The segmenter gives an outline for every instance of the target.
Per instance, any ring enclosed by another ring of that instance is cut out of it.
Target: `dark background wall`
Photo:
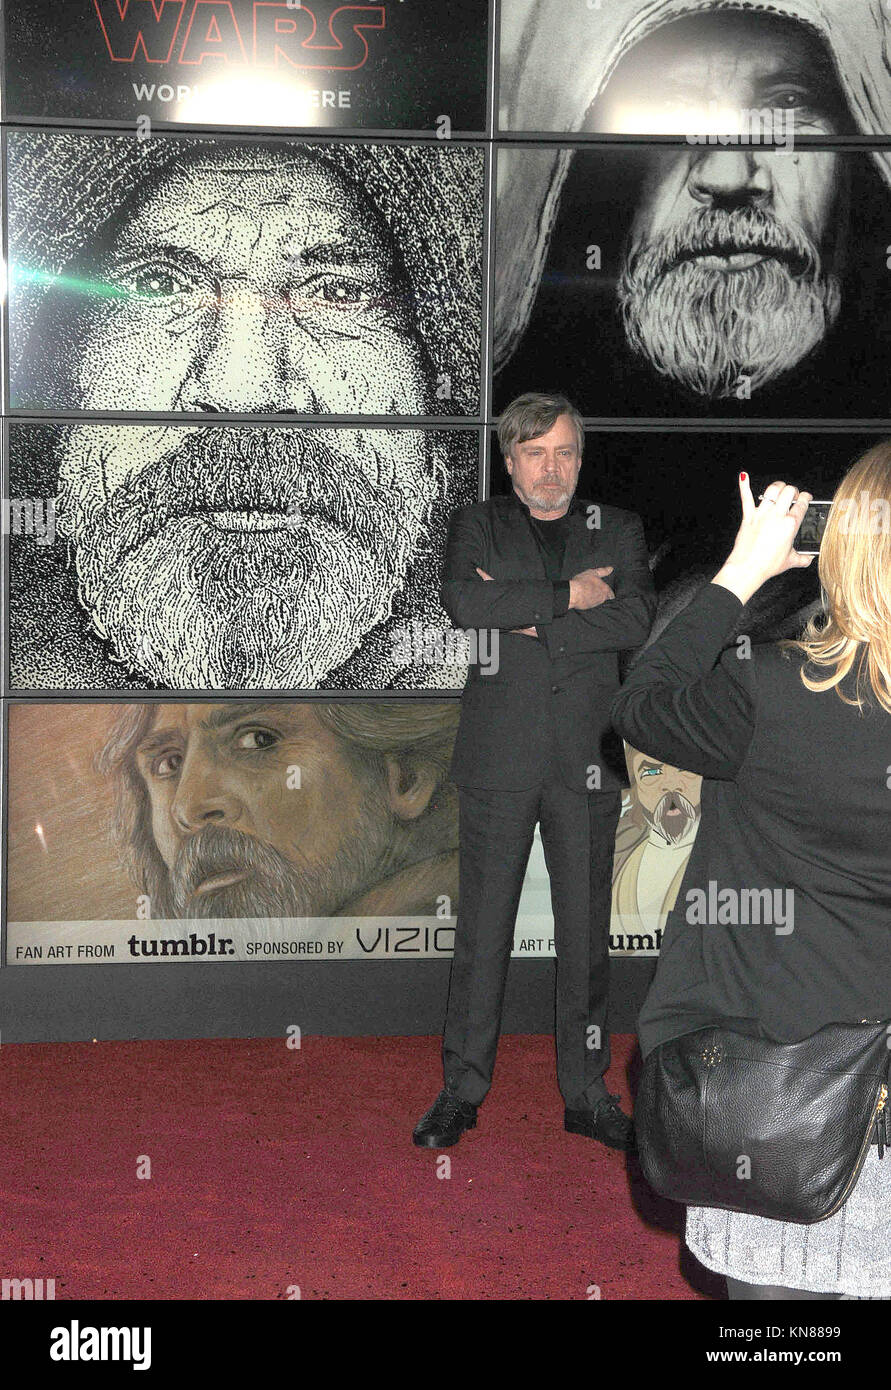
[[[386,960],[303,964],[289,962],[159,966],[21,966],[0,971],[0,1040],[5,1043],[161,1038],[277,1036],[296,1023],[305,1035],[351,1036],[436,1034],[441,1030],[447,997],[448,961],[399,962]],[[512,961],[504,1009],[504,1032],[550,1032],[553,1026],[554,960]],[[655,965],[654,959],[612,961],[613,997],[611,1031],[631,1032]]]

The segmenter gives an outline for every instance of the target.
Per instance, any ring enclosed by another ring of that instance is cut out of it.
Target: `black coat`
[[[801,682],[802,652],[777,645],[726,646],[743,609],[739,598],[722,586],[709,582],[634,664],[612,708],[616,727],[632,745],[655,758],[703,775],[700,825],[674,908],[668,916],[656,974],[638,1020],[642,1055],[662,1042],[705,1025],[736,1019],[753,1021],[761,1032],[778,1042],[800,1041],[828,1023],[891,1019],[891,715],[875,702],[862,712],[843,702],[835,689],[811,692]],[[849,675],[842,686],[850,697],[854,686]]]
[[[621,769],[615,770],[616,741],[609,728],[609,707],[619,685],[618,651],[639,647],[646,640],[657,605],[642,525],[636,513],[573,499],[561,576],[566,580],[589,568],[613,565],[613,573],[604,579],[616,595],[589,611],[571,610],[555,616],[555,584],[549,578],[525,508],[514,493],[457,509],[450,524],[441,595],[445,610],[459,629],[498,629],[498,668],[493,674],[484,674],[478,664],[471,664],[462,699],[461,717],[451,767],[451,778],[457,785],[493,789],[528,789],[542,781],[554,750],[563,782],[573,790],[613,790],[622,784]],[[511,633],[510,628],[536,626],[538,638]],[[493,577],[490,582],[479,578],[477,566]]]

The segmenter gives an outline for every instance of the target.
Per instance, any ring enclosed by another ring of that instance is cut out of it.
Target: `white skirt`
[[[753,1284],[781,1286],[866,1299],[891,1299],[891,1149],[879,1160],[877,1146],[871,1146],[857,1183],[845,1202],[834,1215],[821,1222],[805,1225],[720,1209],[691,1206],[687,1208],[685,1238],[687,1246],[703,1265],[717,1272]]]

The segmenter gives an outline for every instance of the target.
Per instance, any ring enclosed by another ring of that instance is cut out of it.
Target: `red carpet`
[[[413,1147],[409,1131],[439,1090],[439,1038],[309,1039],[292,1051],[279,1039],[4,1045],[0,1051],[2,1117],[0,1276],[54,1278],[56,1299],[285,1299],[294,1284],[304,1299],[585,1299],[594,1285],[604,1300],[722,1298],[723,1282],[694,1268],[681,1243],[682,1208],[656,1200],[625,1156],[564,1130],[550,1037],[507,1036],[502,1041],[494,1085],[475,1130],[443,1154]],[[626,1073],[634,1038],[618,1035],[607,1083],[629,1109]],[[136,1176],[142,1155],[151,1162],[151,1177]],[[447,1155],[452,1177],[436,1176]]]

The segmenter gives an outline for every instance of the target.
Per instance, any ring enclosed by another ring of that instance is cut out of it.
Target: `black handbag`
[[[639,1159],[645,1176],[657,1193],[690,1205],[722,1208],[809,1225],[834,1215],[853,1189],[872,1142],[878,1142],[880,1159],[891,1142],[891,1023],[866,1021],[855,1024],[830,1024],[802,1041],[783,1045],[718,1026],[705,1027],[659,1045],[645,1059],[634,1114]]]

